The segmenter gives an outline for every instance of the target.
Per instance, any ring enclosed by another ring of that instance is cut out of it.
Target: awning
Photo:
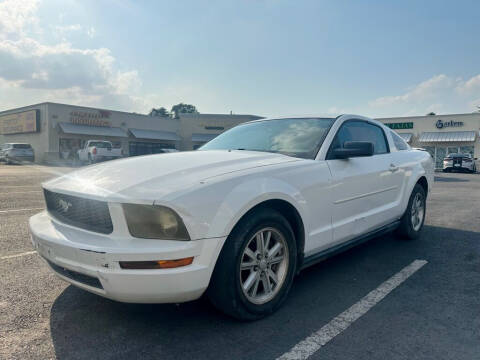
[[[123,129],[115,127],[107,127],[95,126],[81,125],[70,123],[59,123],[60,128],[64,133],[71,134],[94,135],[114,137],[128,137],[127,133]]]
[[[475,131],[460,131],[456,132],[423,132],[419,138],[419,142],[471,142],[475,141],[476,133]]]
[[[136,129],[130,128],[129,130],[133,135],[135,138],[144,139],[168,140],[173,141],[178,141],[182,139],[174,132],[164,131],[152,130]]]
[[[411,133],[396,133],[401,137],[402,137],[403,140],[408,143],[411,141],[413,134]]]
[[[220,134],[192,134],[192,141],[195,142],[207,142],[213,139],[219,135]]]

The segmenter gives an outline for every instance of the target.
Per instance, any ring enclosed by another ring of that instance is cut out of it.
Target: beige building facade
[[[35,153],[35,162],[40,163],[73,160],[78,149],[82,148],[87,140],[107,140],[112,142],[115,147],[121,148],[124,156],[134,156],[161,152],[165,149],[176,149],[181,151],[194,150],[224,131],[243,122],[259,119],[262,117],[251,115],[212,114],[180,114],[178,119],[167,117],[153,117],[146,115],[96,108],[46,102],[0,112],[0,144],[7,143],[31,143]]]
[[[408,117],[384,118],[377,119],[397,132],[413,147],[423,148],[430,152],[435,161],[435,165],[438,169],[442,168],[443,163],[443,159],[447,154],[454,153],[468,153],[476,158],[480,157],[480,113],[468,113],[464,114],[432,115]],[[477,160],[477,169],[479,164]]]

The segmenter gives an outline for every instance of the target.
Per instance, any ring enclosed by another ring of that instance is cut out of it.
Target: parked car
[[[196,151],[154,155],[101,164],[79,170],[43,184],[47,210],[32,217],[29,223],[33,245],[59,277],[85,290],[117,301],[143,303],[177,303],[198,299],[204,292],[217,308],[237,318],[251,320],[260,318],[277,310],[286,299],[295,275],[302,269],[354,245],[393,230],[406,239],[416,239],[423,228],[427,198],[433,183],[433,162],[428,152],[413,150],[394,132],[377,121],[359,116],[344,115],[334,118],[299,118],[265,119],[241,124],[223,133]]]
[[[465,171],[473,173],[476,172],[476,166],[475,162],[476,158],[473,158],[471,154],[451,153],[444,158],[443,163],[443,172],[460,171]]]
[[[109,160],[117,159],[122,157],[122,149],[118,148],[114,148],[110,141],[88,140],[85,144],[83,149],[78,150],[77,154],[79,160],[83,162],[87,162],[91,164],[102,161]]]
[[[31,145],[26,143],[5,143],[0,148],[0,160],[8,164],[15,163],[34,162],[34,151]]]

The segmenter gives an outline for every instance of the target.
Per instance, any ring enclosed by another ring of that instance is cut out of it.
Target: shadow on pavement
[[[449,177],[445,177],[435,176],[434,179],[435,182],[467,182],[471,181],[469,179],[455,178]]]
[[[180,305],[157,305],[125,304],[111,301],[70,286],[55,300],[51,310],[50,328],[57,359],[130,359],[135,358],[150,359],[274,359],[352,305],[391,276],[416,259],[425,259],[430,262],[420,276],[440,281],[439,285],[425,285],[414,277],[407,288],[416,293],[399,299],[400,303],[425,308],[424,318],[428,321],[428,316],[442,318],[442,312],[429,301],[421,299],[428,287],[428,296],[434,296],[436,291],[441,292],[443,281],[455,282],[459,275],[452,267],[468,265],[478,278],[480,233],[426,226],[420,239],[413,241],[404,241],[388,236],[376,239],[307,269],[297,277],[289,297],[284,305],[278,312],[267,318],[256,322],[239,322],[219,313],[204,299]],[[425,336],[426,348],[442,342],[434,333]],[[440,308],[450,298],[444,294],[437,297]],[[404,296],[402,291],[397,290],[381,303],[389,302],[388,298]],[[459,318],[461,328],[470,324]],[[415,341],[416,337],[404,339],[407,347],[410,341]],[[456,325],[454,320],[448,320],[454,330]]]

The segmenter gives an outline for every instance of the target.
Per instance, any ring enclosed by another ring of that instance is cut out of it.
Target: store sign
[[[39,121],[38,110],[31,110],[7,115],[0,116],[0,134],[6,135],[9,134],[30,133],[39,132]]]
[[[402,129],[413,129],[414,124],[412,123],[414,122],[403,122],[399,123],[386,123],[385,125],[390,128],[395,130]]]
[[[445,122],[440,119],[435,123],[435,126],[439,129],[441,129],[449,127],[461,127],[465,124],[463,122],[459,121],[452,121],[454,120],[449,121],[445,121]]]
[[[109,111],[103,110],[99,110],[96,112],[78,111],[74,111],[70,112],[70,122],[80,125],[96,126],[101,127],[111,127],[111,122],[105,119],[109,119],[111,114]]]

